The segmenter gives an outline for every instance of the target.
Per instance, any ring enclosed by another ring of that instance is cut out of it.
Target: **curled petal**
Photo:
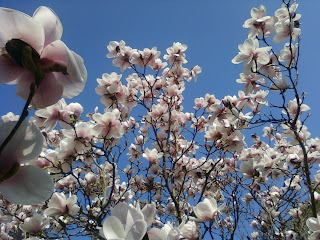
[[[41,55],[41,60],[42,58],[44,62],[47,61],[45,64],[48,68],[49,67],[56,63],[60,64],[61,66],[66,68],[67,74],[60,72],[54,71],[54,74],[59,82],[63,86],[64,90],[63,93],[63,97],[70,98],[76,96],[81,93],[83,89],[87,79],[87,72],[82,59],[79,55],[68,49],[66,45],[62,41],[58,40],[46,46]]]
[[[53,12],[53,10],[47,7],[41,6],[34,12],[33,17],[37,22],[41,24],[44,30],[45,38],[44,46],[46,46],[52,42],[56,40],[60,40],[62,35],[63,29],[62,24],[60,20],[57,15]]]

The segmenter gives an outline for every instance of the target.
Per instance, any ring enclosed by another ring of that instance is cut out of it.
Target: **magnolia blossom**
[[[42,216],[38,213],[36,213],[31,217],[26,218],[22,224],[20,225],[20,229],[24,231],[35,235],[36,234],[45,228],[49,225],[50,221],[49,219]]]
[[[167,222],[163,227],[162,229],[154,228],[150,228],[152,229],[148,230],[148,236],[149,240],[179,240],[180,238],[180,233],[179,228],[175,227],[169,222]]]
[[[188,221],[187,223],[183,222],[184,223],[180,224],[179,229],[181,234],[185,239],[192,240],[197,240],[199,236],[198,230],[195,222],[193,221]]]
[[[211,221],[215,221],[217,216],[223,208],[223,206],[218,207],[216,199],[212,197],[213,198],[206,198],[201,202],[196,205],[193,209],[196,216],[196,218],[191,218],[195,221],[200,222]]]
[[[120,111],[117,109],[115,109],[111,111],[106,111],[103,115],[99,113],[95,113],[92,117],[97,123],[97,124],[93,129],[98,135],[104,138],[120,138],[123,134],[124,133],[120,120]]]
[[[24,121],[18,129],[13,137],[4,148],[0,155],[0,192],[6,200],[13,203],[20,204],[26,204],[30,205],[42,203],[50,197],[53,191],[54,184],[52,178],[43,170],[35,166],[27,165],[27,163],[37,158],[41,153],[43,142],[43,137],[36,125],[30,122]],[[14,120],[14,122],[0,123],[0,146],[17,123]]]
[[[123,240],[121,239],[130,240],[141,240],[145,235],[147,230],[147,226],[151,225],[154,220],[154,215],[156,210],[154,204],[148,204],[141,210],[125,203],[118,203],[115,207],[111,209],[111,216],[106,219],[103,224],[103,227],[100,233],[105,239],[114,239]]]
[[[238,83],[242,83],[246,84],[244,86],[245,94],[248,95],[248,94],[253,92],[254,91],[259,91],[260,89],[260,85],[257,83],[265,84],[265,80],[258,75],[257,74],[253,74],[245,75],[244,73],[240,73],[240,79],[237,79],[236,82]]]
[[[182,44],[179,42],[175,42],[172,47],[168,48],[167,51],[168,54],[164,55],[164,59],[169,61],[169,65],[187,63],[186,56],[184,52],[187,50],[187,45],[183,44]]]
[[[250,69],[244,73],[251,71],[251,67],[253,70],[258,70],[258,64],[265,65],[269,63],[270,59],[269,54],[267,53],[272,47],[270,46],[259,48],[259,43],[257,39],[251,38],[247,38],[243,44],[238,45],[238,47],[240,51],[237,56],[236,56],[232,59],[232,63],[237,64],[241,63],[241,62],[245,61],[244,70],[248,69]]]
[[[250,28],[250,33],[249,31],[248,37],[253,38],[258,35],[271,36],[274,30],[275,17],[266,16],[266,8],[262,5],[260,5],[259,8],[252,8],[250,13],[252,18],[245,21],[243,25],[244,28]]]
[[[49,216],[61,216],[66,214],[69,215],[73,216],[79,212],[80,208],[76,203],[77,201],[77,196],[75,195],[70,195],[69,198],[66,198],[65,194],[56,192],[52,196],[48,204],[48,208],[43,213]]]
[[[0,20],[1,24],[0,45],[1,50],[0,61],[0,83],[18,84],[16,94],[26,100],[28,98],[31,84],[35,83],[37,88],[31,102],[34,107],[40,108],[48,106],[57,102],[61,96],[71,98],[79,94],[83,90],[87,77],[87,73],[81,57],[72,51],[60,40],[63,29],[60,20],[52,10],[46,7],[39,7],[32,17],[18,11],[4,8],[0,8]]]
[[[301,103],[299,99],[300,105],[298,109],[298,104],[296,99],[292,99],[294,100],[290,100],[286,109],[287,110],[282,110],[283,115],[284,114],[288,114],[289,113],[290,118],[295,118],[297,114],[300,114],[305,111],[309,111],[311,109],[308,105],[304,104]],[[300,112],[297,111],[301,110],[300,111]]]
[[[160,152],[160,153],[155,149],[149,150],[151,149],[146,148],[143,154],[143,157],[147,159],[150,163],[156,163],[158,159],[162,157],[163,155],[164,154]]]
[[[146,48],[142,51],[137,51],[132,54],[132,63],[138,65],[138,67],[143,67],[148,65],[153,66],[154,66],[155,62],[155,58],[156,59],[160,56],[161,52],[159,51],[157,51],[157,47],[154,47],[151,49]]]
[[[291,37],[293,41],[296,41],[299,36],[301,33],[301,29],[296,27],[295,28],[295,23],[289,19],[285,19],[287,20],[279,21],[275,24],[275,28],[277,33],[274,37],[273,40],[275,43],[279,43],[283,41],[287,38]]]
[[[312,233],[308,238],[308,240],[318,240],[320,237],[320,214],[318,211],[317,216],[317,218],[311,217],[307,219],[306,224],[307,225],[309,229]]]

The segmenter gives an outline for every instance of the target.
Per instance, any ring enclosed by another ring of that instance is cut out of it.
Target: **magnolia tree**
[[[63,98],[71,98],[82,92],[88,75],[82,59],[61,41],[62,25],[55,13],[47,7],[39,7],[32,17],[12,9],[0,8],[0,19],[2,26],[0,33],[0,71],[2,84],[17,84],[17,95],[27,101],[20,116],[10,113],[3,116],[0,126],[0,146],[1,239],[116,239],[136,240],[221,239],[320,239],[319,186],[320,175],[317,171],[320,158],[320,140],[312,137],[305,125],[310,109],[304,102],[304,93],[298,86],[299,43],[301,31],[299,27],[301,15],[296,12],[298,5],[294,0],[283,1],[282,6],[269,17],[264,6],[251,9],[251,18],[244,22],[243,27],[249,29],[248,38],[238,46],[239,51],[231,61],[235,64],[242,64],[243,69],[236,81],[241,89],[236,95],[217,99],[213,93],[194,99],[193,112],[185,112],[182,103],[184,90],[192,79],[196,81],[201,68],[197,66],[186,69],[186,45],[176,42],[162,55],[156,48],[139,50],[128,47],[124,41],[109,43],[107,57],[113,59],[113,65],[120,68],[119,72],[105,73],[97,81],[96,91],[105,107],[86,114],[80,103],[67,103]],[[254,127],[257,134],[249,134]]]

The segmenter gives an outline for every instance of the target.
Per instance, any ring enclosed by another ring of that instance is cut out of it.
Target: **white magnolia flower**
[[[196,216],[196,218],[192,218],[192,220],[199,222],[211,221],[215,221],[216,217],[220,212],[222,210],[223,206],[218,207],[216,199],[212,197],[213,198],[205,198],[203,201],[203,202],[198,203],[193,209]]]
[[[67,199],[64,193],[61,193],[55,192],[50,200],[48,204],[48,208],[43,213],[49,216],[61,216],[67,214],[73,216],[79,212],[80,208],[76,203],[77,201],[77,196],[75,195],[70,195]]]
[[[154,204],[148,204],[140,211],[140,207],[136,208],[123,202],[116,205],[111,211],[111,215],[103,222],[103,227],[100,231],[101,236],[109,240],[142,240],[146,233],[148,225],[151,225],[154,219],[156,208]]]

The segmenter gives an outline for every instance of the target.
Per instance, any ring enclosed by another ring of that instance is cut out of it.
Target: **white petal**
[[[57,15],[53,12],[53,10],[47,7],[41,6],[34,12],[33,17],[36,21],[42,25],[44,30],[45,36],[45,42],[44,46],[45,46],[56,40],[60,40],[62,35],[63,29],[61,22]]]
[[[9,159],[4,160],[5,156],[15,155],[20,158],[14,160],[21,163],[32,160],[39,156],[41,152],[43,143],[43,136],[38,128],[35,124],[28,121],[23,121],[23,122],[13,137],[5,147],[1,155],[0,160],[0,165],[3,169],[3,161],[9,162]],[[0,125],[0,143],[2,143],[10,133],[14,127],[16,125],[17,121],[10,122],[4,123]]]
[[[110,216],[104,221],[103,226],[103,233],[105,238],[108,239],[124,239],[125,235],[123,226],[121,222],[118,218],[114,216]]]
[[[143,220],[137,220],[132,226],[127,235],[125,239],[128,240],[142,240],[142,239],[146,233],[147,227],[147,223]]]
[[[35,166],[22,166],[19,171],[15,176],[0,183],[0,192],[4,197],[8,201],[16,204],[33,205],[42,203],[48,199],[53,194],[54,184],[52,179],[48,173],[41,169]]]
[[[146,221],[148,226],[150,226],[153,222],[155,219],[156,208],[155,204],[147,204],[142,210],[142,212],[144,216],[144,220]]]

